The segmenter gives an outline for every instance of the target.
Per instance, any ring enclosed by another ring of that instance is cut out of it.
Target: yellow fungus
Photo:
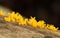
[[[12,12],[7,14],[9,15],[6,17],[4,17],[4,21],[8,22],[12,22],[17,23],[20,25],[23,25],[24,26],[28,24],[33,27],[38,28],[38,26],[41,30],[41,28],[48,29],[52,31],[57,31],[58,30],[58,26],[57,29],[54,25],[50,24],[46,24],[45,21],[41,20],[40,19],[37,23],[37,19],[36,21],[35,17],[30,16],[32,17],[30,19],[26,18],[25,18],[20,14],[18,12],[14,13],[16,12]],[[1,10],[0,12],[0,16],[4,16],[4,14]]]
[[[37,26],[40,28],[45,28],[46,25],[44,21],[43,20],[39,20],[41,21],[38,21]]]

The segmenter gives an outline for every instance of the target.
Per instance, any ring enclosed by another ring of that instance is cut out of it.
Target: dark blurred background
[[[53,24],[57,27],[60,27],[60,0],[0,0],[0,5],[2,5],[14,11],[19,12],[21,13],[19,14],[21,14],[25,17],[26,17],[30,18],[28,17],[33,16],[34,17],[35,16],[38,22],[38,20],[43,20],[47,22],[45,23]]]

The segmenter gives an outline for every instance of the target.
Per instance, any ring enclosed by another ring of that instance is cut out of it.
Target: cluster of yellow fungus
[[[18,13],[13,12],[12,13],[8,13],[8,16],[6,17],[4,17],[4,19],[6,22],[10,22],[17,23],[20,25],[26,25],[27,23],[25,22],[29,19],[24,19],[22,15],[21,15],[17,12]]]
[[[25,18],[20,14],[17,12],[16,13],[14,12],[10,13],[8,13],[7,17],[4,17],[4,21],[6,22],[10,22],[17,23],[20,25],[24,25],[23,26],[30,24],[29,25],[35,28],[39,28],[52,30],[53,31],[57,31],[59,29],[53,26],[55,25],[46,24],[45,21],[41,20],[37,21],[34,16],[33,18],[32,15],[30,19],[26,18]],[[3,16],[4,15],[3,12],[0,11],[0,15]]]
[[[57,29],[54,25],[50,24],[46,24],[48,25],[44,28],[46,28],[50,30],[54,31],[58,30],[58,26]]]

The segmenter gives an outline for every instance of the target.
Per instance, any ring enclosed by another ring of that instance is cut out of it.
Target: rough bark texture
[[[29,26],[23,26],[19,25],[16,23],[8,23],[3,21],[3,17],[0,17],[0,38],[60,38],[60,30],[56,31],[57,32],[53,32],[49,30],[43,29],[33,28]]]

